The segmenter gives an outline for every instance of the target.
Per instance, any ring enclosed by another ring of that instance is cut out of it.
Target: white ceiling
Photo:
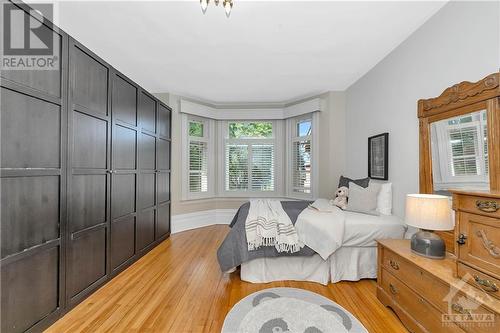
[[[273,102],[289,101],[318,94],[326,91],[345,90],[370,69],[443,6],[444,2],[423,1],[417,2],[358,2],[308,1],[296,2],[234,0],[234,7],[230,19],[226,18],[223,9],[211,4],[206,14],[202,14],[198,0],[186,1],[59,2],[55,20],[59,26],[125,74],[151,92],[169,92],[216,103]]]

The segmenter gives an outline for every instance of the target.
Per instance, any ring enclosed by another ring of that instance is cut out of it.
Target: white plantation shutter
[[[181,115],[182,137],[182,144],[183,148],[181,154],[178,158],[182,160],[183,167],[181,172],[182,176],[182,200],[188,200],[200,199],[213,197],[215,193],[215,168],[214,164],[215,132],[215,128],[213,120],[200,117],[183,114]]]
[[[484,147],[483,145],[484,153],[484,159],[485,171],[485,175],[488,175],[489,171],[489,164],[488,145],[488,139],[487,126],[485,123],[483,126],[483,135]]]
[[[480,155],[478,151],[479,146],[477,126],[474,126],[454,128],[449,130],[449,138],[451,146],[452,160],[451,159],[452,167],[452,172],[453,176],[473,176],[478,175],[480,169],[478,165]]]
[[[311,193],[311,140],[302,140],[293,142],[292,151],[292,184],[294,192],[305,193]]]
[[[252,165],[251,172],[251,189],[255,191],[274,191],[274,144],[255,144],[251,146]]]
[[[189,192],[193,193],[208,192],[208,146],[206,142],[189,141]]]
[[[226,191],[244,190],[248,190],[248,145],[240,144],[228,144],[226,147]]]

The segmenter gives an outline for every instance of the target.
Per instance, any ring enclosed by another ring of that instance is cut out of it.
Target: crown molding
[[[317,97],[308,100],[286,106],[287,105],[271,106],[269,105],[265,106],[259,105],[259,107],[252,105],[233,105],[235,106],[226,105],[222,107],[219,105],[213,105],[206,103],[194,101],[192,99],[182,98],[180,102],[180,112],[207,118],[218,120],[245,120],[249,119],[256,120],[274,120],[285,119],[317,111],[321,111],[321,99]]]

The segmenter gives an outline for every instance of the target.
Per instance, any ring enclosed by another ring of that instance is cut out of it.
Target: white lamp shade
[[[406,224],[418,228],[428,230],[453,230],[454,225],[449,197],[440,195],[422,194],[408,194],[406,202]]]

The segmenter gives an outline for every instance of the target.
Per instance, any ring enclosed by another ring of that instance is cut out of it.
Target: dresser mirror
[[[450,195],[449,189],[480,190],[489,190],[488,128],[487,123],[487,109],[477,111],[437,121],[430,124],[430,132],[432,167],[433,192],[437,194]]]
[[[420,137],[419,142],[419,175],[420,193],[431,194],[435,193],[449,195],[458,191],[470,193],[484,192],[475,196],[483,196],[485,192],[491,195],[500,195],[500,72],[496,72],[477,82],[462,82],[445,89],[442,94],[434,98],[418,100],[418,112]],[[456,238],[455,231],[437,232],[445,240],[447,251],[456,252]]]

